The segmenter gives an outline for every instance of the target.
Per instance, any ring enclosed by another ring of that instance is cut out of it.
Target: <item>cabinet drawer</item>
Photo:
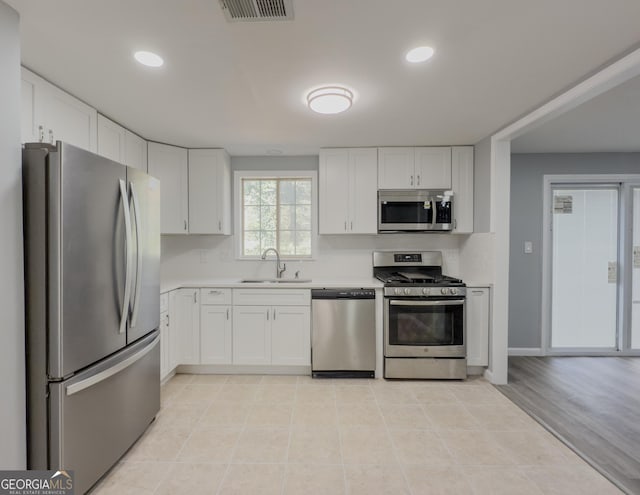
[[[160,295],[160,311],[161,313],[169,311],[168,310],[168,293],[164,293]]]
[[[233,289],[233,299],[234,305],[263,305],[310,306],[310,289]]]
[[[209,288],[201,288],[201,305],[231,305],[232,295],[231,289]]]

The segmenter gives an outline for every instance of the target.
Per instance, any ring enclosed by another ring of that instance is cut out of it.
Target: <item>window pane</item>
[[[280,207],[280,230],[295,230],[295,213],[296,207],[293,205],[285,205]]]
[[[260,205],[260,181],[256,180],[248,180],[244,179],[243,182],[244,205]]]
[[[290,180],[280,180],[280,203],[287,205],[292,205],[296,203],[296,181]]]
[[[311,231],[311,205],[304,205],[302,206],[296,206],[295,227],[298,230],[304,230]]]
[[[244,250],[243,254],[248,256],[257,255],[261,255],[260,246],[260,232],[244,232]]]
[[[260,254],[267,248],[276,248],[276,231],[263,231],[261,237],[261,241]]]
[[[275,231],[277,227],[276,225],[277,219],[276,211],[277,212],[276,206],[261,206],[261,229]]]
[[[296,204],[311,204],[311,179],[305,179],[296,181]]]
[[[262,205],[276,205],[276,180],[261,180],[261,197],[260,195]]]
[[[310,232],[304,231],[296,231],[296,254],[301,255],[311,255],[311,243]]]
[[[260,212],[260,206],[245,206],[244,211],[244,224],[243,229],[246,231],[258,231],[261,229]]]
[[[279,236],[280,240],[280,253],[283,255],[291,255],[296,254],[295,243],[295,232],[291,231],[281,231]]]

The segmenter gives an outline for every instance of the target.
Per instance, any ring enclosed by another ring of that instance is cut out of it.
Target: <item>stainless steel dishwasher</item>
[[[313,289],[312,293],[312,376],[317,377],[323,376],[342,377],[374,377],[376,361],[375,289]]]

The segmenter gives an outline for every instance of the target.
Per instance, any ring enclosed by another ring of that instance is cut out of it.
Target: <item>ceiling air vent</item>
[[[251,21],[268,21],[289,20],[293,20],[293,0],[220,0],[221,6],[228,21],[232,22]]]

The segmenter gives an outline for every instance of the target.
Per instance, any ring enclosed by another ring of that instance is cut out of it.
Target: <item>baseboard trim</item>
[[[508,356],[545,356],[541,348],[508,348]]]

